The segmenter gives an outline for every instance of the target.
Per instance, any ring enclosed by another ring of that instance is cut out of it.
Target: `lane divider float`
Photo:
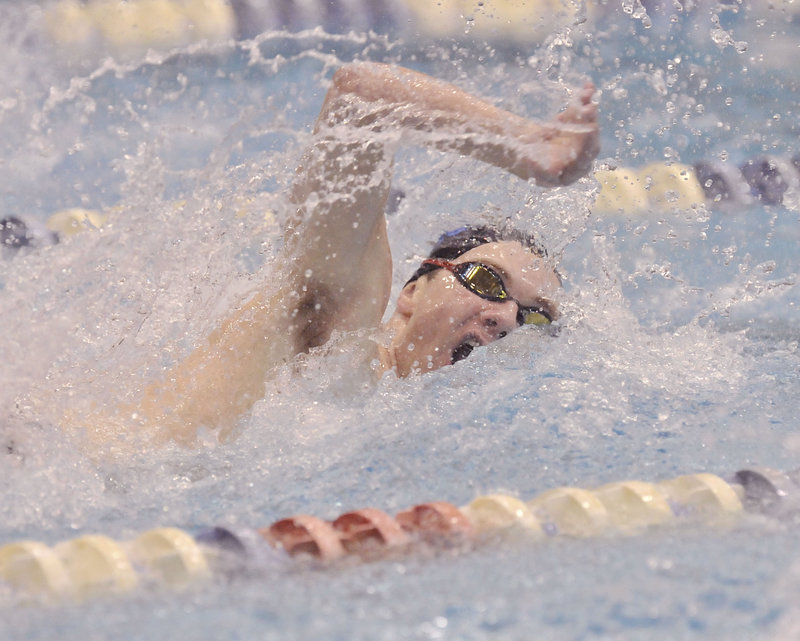
[[[597,1],[562,0],[491,0],[436,0],[277,0],[270,2],[262,0],[55,0],[44,7],[47,36],[63,50],[78,47],[89,54],[94,49],[119,53],[145,50],[149,47],[173,47],[203,41],[217,42],[233,38],[252,38],[265,31],[287,30],[293,32],[321,28],[330,33],[367,32],[431,39],[484,40],[498,46],[540,43],[557,31],[579,25],[593,25],[606,16],[614,16],[615,10],[610,4]],[[794,0],[776,0],[770,3],[752,3],[747,9],[751,18],[766,16],[765,10],[796,18],[800,11]],[[664,1],[647,5],[652,19],[692,11]]]
[[[391,555],[410,554],[421,546],[472,546],[498,540],[512,531],[535,542],[554,537],[634,536],[659,526],[690,522],[729,527],[743,511],[779,518],[790,516],[800,510],[800,473],[784,473],[767,469],[747,469],[736,472],[729,481],[709,473],[690,474],[654,483],[631,481],[610,483],[591,489],[564,487],[548,490],[526,501],[503,493],[480,496],[461,508],[442,500],[418,504],[393,516],[374,508],[353,509],[330,521],[304,513],[279,520],[262,529],[236,531],[219,525],[192,534],[176,527],[155,527],[123,543],[101,534],[88,534],[50,546],[38,541],[17,541],[0,546],[0,584],[25,601],[78,601],[128,593],[144,585],[176,590],[191,588],[217,577],[253,573],[258,576],[288,565],[295,556],[331,565],[348,556],[370,561]]]
[[[600,187],[594,206],[596,212],[628,214],[644,211],[668,212],[677,209],[686,209],[702,204],[712,207],[744,207],[759,203],[765,205],[780,205],[794,209],[800,208],[800,153],[790,158],[767,156],[750,159],[738,167],[724,162],[699,161],[691,165],[679,163],[653,163],[642,168],[620,167],[599,169],[594,173]]]
[[[513,0],[495,0],[487,6],[474,0],[440,0],[434,3],[423,0],[283,0],[276,2],[245,0],[57,0],[44,7],[44,30],[48,38],[63,54],[75,56],[97,55],[98,50],[120,56],[139,54],[151,48],[163,50],[203,42],[215,43],[254,38],[264,32],[299,32],[321,28],[327,33],[372,32],[383,34],[404,34],[430,39],[485,39],[493,42],[540,43],[555,31],[573,24],[581,12],[584,20],[594,13],[593,5],[573,0],[539,0],[522,4]]]
[[[758,203],[765,205],[781,205],[794,210],[800,209],[800,154],[790,158],[763,157],[749,160],[738,168],[727,163],[698,162],[693,165],[654,163],[638,169],[627,167],[603,168],[596,170],[594,176],[600,186],[592,209],[598,213],[629,215],[645,212],[667,213],[702,205],[727,208],[746,207]],[[9,258],[25,247],[34,248],[57,243],[83,231],[100,229],[113,217],[114,211],[106,212],[83,208],[70,208],[53,213],[43,224],[24,216],[13,215],[0,219],[0,255]],[[236,205],[236,217],[249,216],[256,204],[246,199]],[[265,226],[275,226],[275,215],[266,209],[263,215]],[[395,208],[402,197],[402,192],[394,190],[392,202]],[[186,204],[178,201],[174,206],[178,211]]]

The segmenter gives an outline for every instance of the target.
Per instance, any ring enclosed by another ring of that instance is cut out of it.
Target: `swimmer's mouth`
[[[471,354],[475,347],[480,346],[480,342],[473,337],[469,337],[464,340],[452,351],[451,358],[451,364],[452,364],[465,359]]]

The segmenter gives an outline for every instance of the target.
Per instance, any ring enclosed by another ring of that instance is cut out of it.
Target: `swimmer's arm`
[[[317,131],[343,124],[385,132],[395,129],[420,132],[417,142],[430,144],[440,149],[471,156],[510,172],[526,180],[533,180],[544,185],[569,184],[586,172],[597,153],[596,105],[590,100],[595,88],[588,82],[579,93],[576,102],[548,123],[541,123],[505,110],[439,79],[401,67],[372,63],[358,63],[346,66],[337,71],[318,120]],[[354,111],[347,97],[361,100],[361,111]]]
[[[264,387],[268,372],[280,363],[288,361],[296,353],[292,345],[280,333],[285,321],[282,302],[290,293],[280,289],[269,294],[260,292],[235,311],[192,352],[173,366],[163,377],[146,387],[138,403],[119,408],[159,441],[168,438],[187,445],[194,445],[199,427],[216,430],[221,441],[227,440],[242,415],[264,396]]]
[[[325,341],[333,328],[346,330],[377,325],[384,311],[391,287],[391,259],[387,240],[384,210],[389,191],[394,147],[401,142],[416,142],[477,158],[515,174],[545,184],[569,183],[585,172],[596,152],[596,110],[590,99],[594,87],[587,85],[581,94],[579,106],[569,109],[553,123],[543,125],[510,113],[438,79],[403,68],[361,62],[341,68],[335,74],[315,127],[315,141],[301,162],[290,196],[299,211],[287,226],[287,254],[292,267],[290,279],[299,298],[289,303],[298,322],[292,325],[299,352]],[[312,341],[306,341],[300,332],[309,327],[317,328]]]
[[[441,149],[469,155],[507,170],[523,178],[548,184],[568,182],[584,171],[596,151],[592,151],[596,133],[594,110],[588,101],[592,88],[587,85],[579,109],[565,112],[571,125],[585,122],[588,133],[577,134],[561,132],[564,119],[544,126],[504,111],[449,84],[409,70],[377,64],[358,64],[345,67],[336,72],[316,125],[314,143],[301,162],[290,196],[299,213],[287,224],[286,241],[281,292],[270,283],[224,321],[206,342],[145,391],[140,405],[125,408],[143,424],[182,441],[191,443],[199,426],[216,427],[224,434],[234,428],[238,417],[263,395],[267,372],[295,354],[327,341],[333,329],[347,330],[378,325],[384,312],[391,286],[391,263],[384,210],[390,187],[393,146],[413,131],[415,140]]]
[[[145,386],[135,400],[122,401],[110,412],[102,408],[96,408],[83,415],[71,411],[61,420],[65,429],[82,429],[90,451],[127,453],[130,446],[141,443],[136,439],[130,441],[124,436],[127,431],[135,429],[138,437],[158,443],[173,441],[188,446],[195,445],[200,428],[216,432],[219,440],[224,441],[232,436],[239,420],[264,394],[267,371],[295,356],[295,349],[279,333],[283,316],[280,302],[288,295],[283,290],[270,295],[258,293],[245,304],[237,309],[189,354],[178,361],[157,379]]]

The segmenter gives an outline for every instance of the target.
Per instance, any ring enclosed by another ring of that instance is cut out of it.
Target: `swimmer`
[[[445,236],[401,291],[393,315],[381,326],[391,289],[392,266],[384,212],[390,192],[393,153],[398,144],[410,142],[469,156],[545,186],[568,184],[586,173],[599,149],[593,84],[586,83],[571,106],[544,125],[496,107],[449,84],[411,70],[368,62],[346,65],[335,73],[315,126],[313,142],[302,158],[288,197],[294,212],[286,225],[279,289],[267,282],[242,307],[232,312],[205,342],[144,391],[141,402],[120,409],[116,416],[141,428],[192,445],[198,429],[215,430],[221,440],[229,436],[241,416],[263,397],[269,372],[294,357],[326,343],[333,334],[372,329],[377,373],[392,370],[402,377],[437,369],[467,357],[473,348],[493,342],[524,324],[545,325],[559,316],[555,298],[561,282],[541,251],[520,233],[488,228],[470,228]]]

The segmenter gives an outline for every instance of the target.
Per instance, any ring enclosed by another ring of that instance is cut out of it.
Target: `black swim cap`
[[[506,241],[516,241],[536,254],[544,257],[548,256],[546,250],[540,246],[532,234],[526,234],[508,224],[502,226],[472,225],[462,227],[442,234],[439,238],[427,258],[437,258],[451,261],[470,250],[484,244]],[[425,264],[419,267],[406,283],[406,285],[415,281],[424,275],[438,269],[435,265]]]

